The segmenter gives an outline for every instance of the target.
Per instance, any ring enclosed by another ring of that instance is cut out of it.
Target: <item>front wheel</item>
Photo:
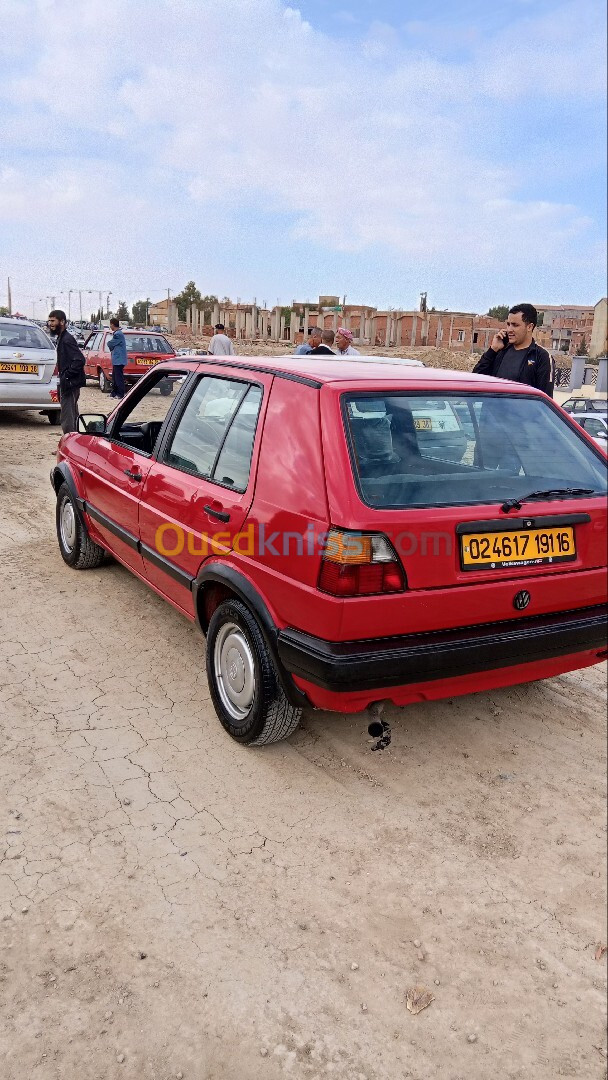
[[[105,550],[91,540],[75,505],[74,501],[67,484],[63,483],[60,487],[57,497],[56,514],[56,524],[59,547],[63,559],[71,567],[77,569],[86,569],[98,567],[104,559]]]
[[[99,388],[102,393],[106,394],[110,392],[111,386],[110,382],[105,373],[103,369],[99,369],[98,375],[99,381]]]
[[[159,388],[161,396],[170,396],[173,388],[173,384],[168,380],[162,380],[159,384]]]
[[[300,722],[302,710],[290,704],[281,686],[273,661],[256,620],[248,608],[240,601],[235,599],[222,602],[214,612],[208,627],[206,666],[211,695],[216,712],[224,728],[236,741],[251,745],[262,745],[277,742],[291,735]]]

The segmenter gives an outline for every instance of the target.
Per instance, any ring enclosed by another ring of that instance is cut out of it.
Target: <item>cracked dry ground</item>
[[[604,1076],[606,959],[595,961],[596,944],[605,939],[605,755],[603,667],[523,687],[390,712],[392,744],[372,754],[366,718],[309,713],[290,743],[256,751],[238,747],[223,733],[211,707],[204,672],[204,643],[194,628],[115,562],[81,574],[64,567],[57,550],[49,473],[58,436],[41,417],[0,416],[0,505],[1,675],[0,1050],[3,1080],[88,1080],[120,1077],[197,1080],[400,1080],[554,1079],[560,1075],[590,1080]],[[415,984],[429,988],[436,1000],[417,1017],[406,1011],[406,992]],[[83,406],[99,410],[99,392],[87,390]]]

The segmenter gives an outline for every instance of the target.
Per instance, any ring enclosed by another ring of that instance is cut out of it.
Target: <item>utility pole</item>
[[[172,332],[171,319],[171,293],[170,289],[167,289],[168,304],[167,311],[167,330],[170,334]]]
[[[110,314],[110,296],[113,294],[110,292],[108,293],[107,294],[107,301],[106,306],[108,318],[109,318]]]
[[[10,276],[7,280],[8,285],[7,289],[8,309],[9,316],[12,315],[12,302],[11,293]]]

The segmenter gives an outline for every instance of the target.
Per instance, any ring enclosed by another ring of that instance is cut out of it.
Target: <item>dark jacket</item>
[[[74,338],[67,330],[63,330],[57,339],[57,358],[60,389],[66,392],[86,385],[86,379],[84,370],[86,361]]]
[[[533,340],[528,348],[519,353],[521,358],[518,376],[510,376],[513,380],[539,389],[551,397],[553,392],[553,366],[550,354]],[[507,349],[500,350],[496,352],[489,348],[474,367],[473,372],[501,378],[500,368]]]
[[[321,344],[315,348],[310,351],[309,355],[336,355],[332,349],[325,345]]]

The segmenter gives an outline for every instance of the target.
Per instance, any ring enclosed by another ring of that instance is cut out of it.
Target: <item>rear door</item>
[[[191,583],[204,560],[213,555],[228,555],[239,538],[253,498],[256,450],[272,376],[256,372],[251,378],[224,376],[205,372],[200,374],[181,415],[175,417],[167,432],[158,460],[150,470],[144,486],[140,514],[140,530],[146,575],[154,585],[185,611],[192,613]],[[252,540],[244,536],[242,546]]]

